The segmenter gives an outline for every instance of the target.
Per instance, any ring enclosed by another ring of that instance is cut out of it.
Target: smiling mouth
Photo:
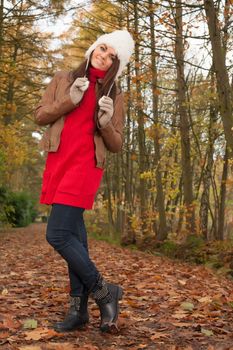
[[[104,63],[100,58],[96,58],[98,62],[102,65],[104,65]]]

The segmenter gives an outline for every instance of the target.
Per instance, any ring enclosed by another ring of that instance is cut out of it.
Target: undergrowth
[[[141,250],[157,256],[166,256],[172,259],[188,262],[194,264],[200,264],[212,269],[219,275],[224,275],[232,279],[233,277],[233,240],[219,241],[205,241],[201,236],[192,234],[186,237],[182,242],[178,242],[174,239],[169,239],[162,242],[158,242],[152,237],[148,237],[141,241],[140,244],[123,244],[133,250]],[[121,238],[119,233],[109,229],[109,227],[101,217],[95,217],[91,214],[88,214],[87,227],[88,228],[89,236],[95,239],[105,241],[111,244],[122,246]]]

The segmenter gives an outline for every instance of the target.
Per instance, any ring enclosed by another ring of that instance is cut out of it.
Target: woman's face
[[[116,57],[116,53],[114,49],[111,47],[105,44],[99,44],[93,52],[91,59],[91,65],[95,68],[105,71],[106,71],[109,69],[113,62]]]

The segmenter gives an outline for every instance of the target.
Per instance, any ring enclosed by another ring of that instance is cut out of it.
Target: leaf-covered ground
[[[193,266],[140,252],[114,246],[105,242],[90,240],[90,253],[97,266],[107,280],[121,284],[124,289],[124,297],[121,303],[121,312],[119,322],[120,331],[117,335],[101,334],[98,328],[99,324],[99,312],[93,301],[89,300],[90,322],[85,330],[61,334],[54,332],[52,328],[52,323],[63,318],[68,304],[67,286],[68,282],[65,263],[47,243],[45,239],[45,224],[35,224],[25,229],[16,229],[0,234],[0,349],[7,350],[71,350],[75,349],[92,350],[128,349],[133,350],[143,349],[154,350],[160,349],[179,350],[183,349],[212,350],[233,350],[233,285],[232,281],[215,276],[213,272],[201,266]]]

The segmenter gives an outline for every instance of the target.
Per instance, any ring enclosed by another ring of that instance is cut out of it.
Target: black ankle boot
[[[101,277],[97,283],[97,290],[95,287],[95,292],[93,292],[93,296],[100,310],[101,319],[100,328],[101,331],[104,332],[114,333],[118,331],[117,323],[119,311],[119,302],[122,298],[123,293],[123,289],[116,285],[110,283],[106,283]]]
[[[73,331],[74,330],[84,328],[85,324],[89,322],[89,317],[87,308],[88,300],[88,294],[86,294],[80,297],[71,297],[70,300],[70,307],[66,316],[63,322],[59,322],[54,325],[54,329],[59,332]]]

